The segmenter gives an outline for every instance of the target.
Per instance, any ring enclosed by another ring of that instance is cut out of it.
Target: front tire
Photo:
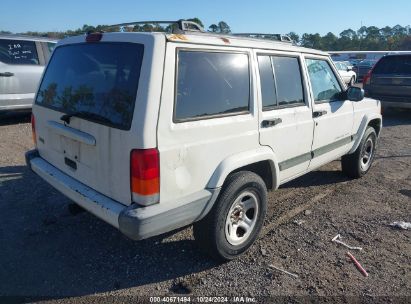
[[[376,132],[374,128],[369,126],[366,130],[362,139],[358,147],[354,153],[343,156],[341,161],[342,167],[342,171],[348,176],[352,178],[359,178],[365,175],[369,170],[371,166],[374,159],[376,150],[377,136]]]
[[[254,243],[262,227],[267,207],[267,191],[266,186],[262,178],[253,172],[243,171],[232,174],[228,177],[218,199],[209,213],[201,221],[194,223],[194,236],[198,245],[203,251],[219,261],[227,261],[235,258],[243,253]]]

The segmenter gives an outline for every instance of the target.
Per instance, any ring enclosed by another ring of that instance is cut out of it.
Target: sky
[[[350,0],[338,1],[310,0],[260,1],[232,0],[187,1],[176,0],[172,1],[160,0],[123,0],[119,1],[75,0],[58,1],[54,0],[42,0],[36,1],[30,0],[8,1],[3,0],[0,12],[0,30],[5,30],[13,32],[40,31],[62,31],[70,29],[76,29],[84,25],[113,24],[128,22],[152,20],[175,20],[196,17],[200,18],[207,27],[222,20],[228,23],[233,32],[287,33],[293,31],[299,34],[308,33],[319,33],[323,35],[331,31],[337,35],[342,31],[349,28],[356,30],[360,28],[362,24],[368,26],[374,25],[378,27],[399,25],[406,26],[411,24],[411,0],[397,0],[393,2],[384,0]]]

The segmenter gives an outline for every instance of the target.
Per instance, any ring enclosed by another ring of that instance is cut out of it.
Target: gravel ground
[[[393,112],[387,113],[374,165],[366,176],[359,180],[348,180],[340,171],[340,162],[336,161],[283,186],[277,191],[270,193],[268,215],[260,238],[244,256],[230,263],[217,264],[196,250],[191,227],[173,233],[138,242],[129,240],[114,228],[85,212],[74,215],[69,212],[70,201],[28,170],[24,163],[24,152],[32,147],[31,129],[27,115],[3,119],[0,124],[0,295],[22,297],[2,299],[19,302],[42,298],[54,302],[99,302],[103,299],[111,302],[150,301],[136,296],[192,296],[191,301],[196,296],[251,296],[256,302],[274,300],[294,303],[315,300],[327,302],[411,302],[411,231],[395,229],[387,225],[394,221],[411,221],[411,112]],[[351,251],[369,273],[369,277],[363,277],[346,255],[347,249],[330,241],[338,232],[349,245],[363,247],[362,251]],[[270,264],[298,275],[296,278],[273,269]]]

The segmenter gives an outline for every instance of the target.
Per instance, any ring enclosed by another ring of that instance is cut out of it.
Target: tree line
[[[306,47],[329,51],[359,50],[363,51],[406,50],[411,50],[411,35],[410,26],[403,27],[400,24],[393,27],[387,26],[380,28],[373,26],[363,26],[357,30],[349,29],[344,30],[338,36],[330,32],[325,35],[305,33],[301,36],[293,32],[286,34],[298,45]],[[80,35],[88,32],[99,31],[109,32],[116,31],[150,32],[154,31],[165,32],[170,32],[177,25],[173,24],[166,26],[154,23],[149,24],[135,25],[134,27],[124,26],[126,27],[117,26],[101,25],[93,26],[85,24],[82,28],[60,32],[39,32],[29,31],[22,34],[60,39],[70,36]],[[231,33],[231,27],[224,21],[212,24],[206,28],[209,32],[227,34]],[[190,18],[189,21],[193,21],[204,27],[203,22],[198,18]],[[1,34],[10,33],[6,31],[0,31]]]
[[[361,51],[375,51],[398,50],[411,50],[411,33],[410,26],[403,27],[400,24],[393,27],[387,26],[380,28],[373,26],[363,26],[356,31],[351,29],[347,29],[343,31],[337,36],[330,32],[323,36],[319,34],[308,34],[306,33],[300,36],[294,32],[290,32],[288,35],[299,45],[306,47],[324,50],[327,51],[342,51],[346,50]]]

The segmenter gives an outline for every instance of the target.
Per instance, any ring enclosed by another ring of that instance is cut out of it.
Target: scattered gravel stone
[[[304,220],[298,219],[300,220],[296,220],[292,221],[297,225],[300,226],[304,224],[306,221]]]
[[[267,250],[265,248],[261,248],[261,250],[260,251],[263,256],[266,256],[267,254]]]
[[[50,302],[69,303],[103,302],[101,295],[112,295],[116,297],[112,303],[133,302],[133,296],[169,295],[222,296],[248,296],[256,298],[267,296],[281,296],[288,302],[313,302],[331,297],[348,300],[358,298],[359,303],[383,302],[388,303],[406,302],[411,296],[411,283],[408,276],[411,272],[410,231],[392,229],[386,225],[395,220],[410,222],[411,207],[409,192],[411,177],[411,118],[410,111],[391,114],[384,113],[384,126],[379,141],[374,163],[367,175],[360,179],[352,180],[342,175],[340,161],[333,162],[282,186],[276,191],[268,193],[267,215],[258,240],[244,255],[233,261],[225,263],[216,262],[197,250],[191,227],[142,241],[130,240],[114,228],[87,212],[80,216],[68,216],[67,206],[72,202],[28,169],[25,164],[24,152],[33,148],[30,119],[0,120],[0,295],[51,295]],[[373,275],[365,281],[353,265],[345,259],[346,248],[331,244],[330,237],[342,233],[350,244],[364,246],[364,252],[358,253],[358,261]],[[299,280],[277,271],[268,271],[267,263],[299,275]],[[318,201],[314,199],[327,191],[332,192]],[[377,301],[363,299],[365,293]],[[297,224],[298,218],[306,221],[302,225]],[[304,217],[307,211],[311,212],[309,217]],[[291,298],[297,295],[297,301]]]

